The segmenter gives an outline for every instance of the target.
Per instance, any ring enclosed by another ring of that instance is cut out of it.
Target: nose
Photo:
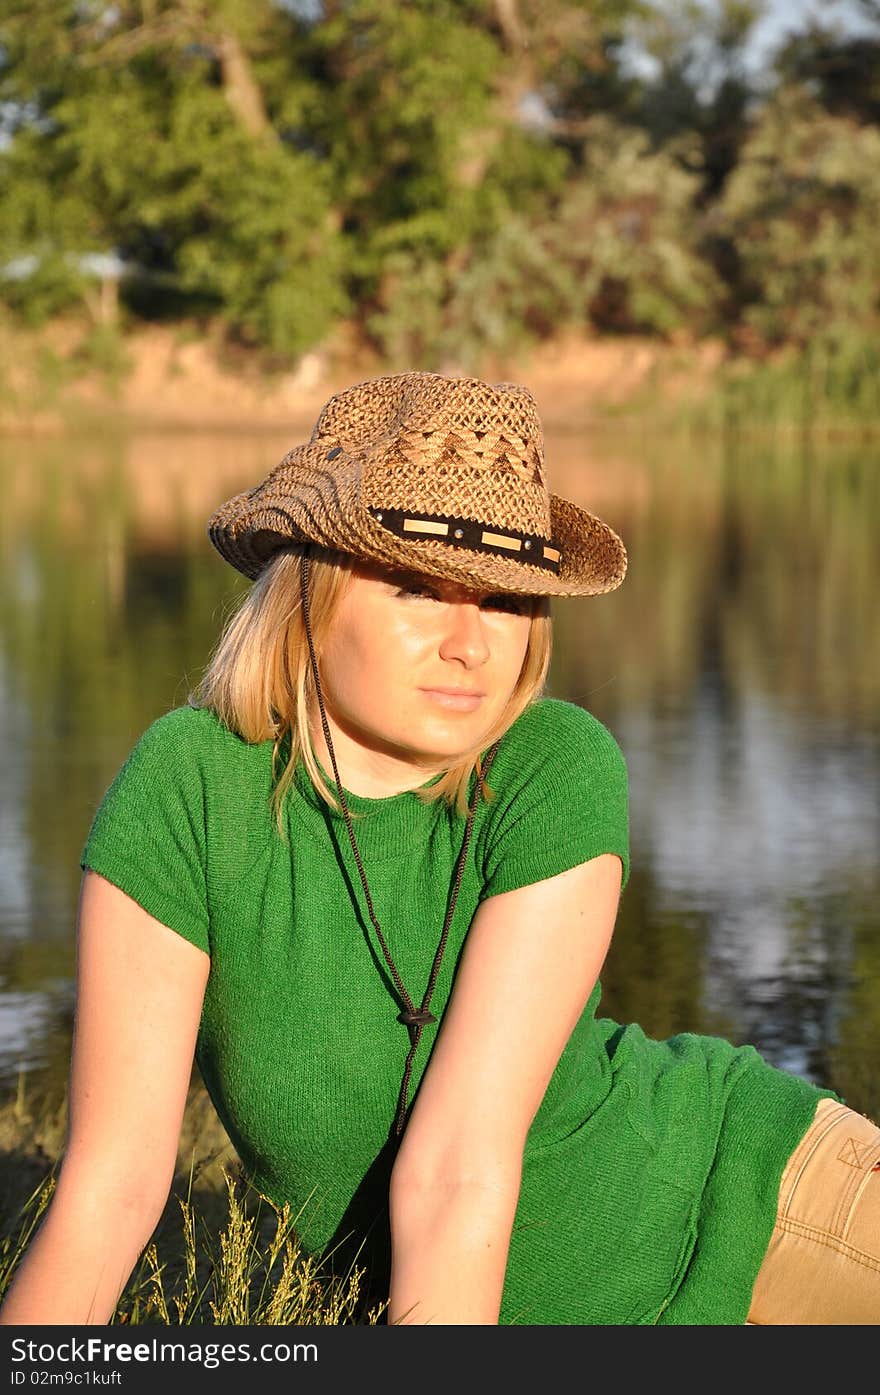
[[[448,604],[440,650],[440,656],[445,660],[461,663],[465,669],[477,668],[485,664],[490,655],[483,613],[476,602],[453,602]]]

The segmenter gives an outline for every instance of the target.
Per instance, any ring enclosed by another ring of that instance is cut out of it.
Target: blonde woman
[[[98,809],[84,853],[69,1137],[55,1197],[2,1308],[3,1323],[105,1323],[167,1200],[193,1057],[250,1180],[278,1205],[290,1202],[307,1252],[365,1264],[393,1324],[634,1324],[877,1323],[880,1312],[880,1131],[825,1089],[768,1065],[753,1048],[688,1033],[663,1042],[598,1015],[600,976],[629,869],[626,763],[610,731],[580,706],[540,696],[550,657],[549,599],[603,594],[621,584],[627,564],[623,542],[604,521],[548,491],[535,401],[519,386],[412,372],[358,384],[328,401],[307,444],[294,448],[260,485],[226,503],[210,521],[211,542],[255,583],[224,634],[192,703],[158,718],[137,744]]]

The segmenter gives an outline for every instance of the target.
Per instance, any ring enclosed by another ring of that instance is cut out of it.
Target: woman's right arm
[[[161,1216],[170,1191],[210,960],[206,953],[148,914],[137,902],[99,875],[88,870],[83,877],[78,917],[77,998],[70,1079],[68,1138],[54,1196],[39,1230],[29,1246],[0,1311],[0,1324],[105,1324]]]

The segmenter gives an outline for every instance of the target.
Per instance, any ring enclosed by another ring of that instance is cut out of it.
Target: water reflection
[[[556,647],[549,691],[591,708],[620,739],[630,770],[633,870],[606,970],[604,1011],[663,1034],[706,1029],[753,1042],[777,1063],[830,1082],[865,1112],[880,1112],[880,920],[877,851],[880,846],[880,591],[876,542],[880,472],[866,447],[760,449],[718,441],[683,444],[622,431],[615,436],[556,431],[547,440],[553,487],[606,516],[627,541],[631,568],[622,589],[606,597],[556,602]],[[217,557],[205,536],[205,519],[218,502],[257,481],[302,434],[153,436],[72,442],[5,441],[0,447],[0,476],[7,505],[0,521],[0,760],[0,1084],[10,1088],[18,1070],[64,1073],[69,1042],[79,852],[97,802],[137,735],[161,712],[185,699],[230,606],[248,585]]]

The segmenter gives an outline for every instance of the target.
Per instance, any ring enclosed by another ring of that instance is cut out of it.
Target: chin
[[[425,763],[454,765],[469,753],[479,747],[490,727],[484,720],[477,722],[459,722],[425,734],[423,741],[416,746],[413,740],[413,732],[408,733],[408,744],[416,759],[421,763]]]

